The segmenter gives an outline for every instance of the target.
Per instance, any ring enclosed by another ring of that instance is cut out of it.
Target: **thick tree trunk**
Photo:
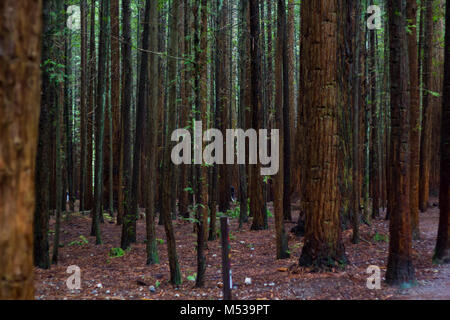
[[[386,283],[393,285],[405,283],[410,283],[414,281],[414,268],[412,262],[412,236],[410,227],[410,207],[409,203],[410,177],[410,122],[409,109],[410,105],[409,84],[409,68],[407,50],[407,37],[404,31],[406,27],[406,2],[395,0],[388,0],[389,25],[390,63],[391,87],[390,91],[391,99],[391,118],[390,157],[391,177],[389,193],[393,193],[390,216],[390,230],[389,253],[386,275]]]
[[[46,5],[42,16],[41,1],[15,0],[5,0],[0,3],[0,16],[5,18],[0,19],[0,48],[9,48],[0,52],[0,101],[2,101],[0,108],[0,232],[0,299],[34,299],[33,280],[33,213],[35,209],[35,165],[43,163],[41,158],[36,159],[40,103],[41,21],[42,17],[45,21],[44,32],[49,37],[50,26],[50,0]],[[48,213],[48,188],[39,199],[44,205],[39,207]],[[49,73],[45,72],[43,79],[48,83]],[[49,39],[45,39],[43,48],[48,48]],[[41,179],[43,173],[48,178],[48,172],[41,172]],[[33,21],[33,23],[22,23],[25,21]],[[42,106],[48,109],[48,104]],[[42,211],[35,211],[41,215]]]
[[[43,4],[43,13],[42,17],[43,27],[42,60],[43,67],[42,76],[42,83],[41,110],[39,120],[39,136],[36,163],[36,177],[35,181],[36,199],[36,206],[34,216],[34,246],[33,250],[34,258],[34,265],[44,269],[50,268],[49,244],[48,235],[49,216],[50,206],[50,191],[51,165],[52,157],[51,153],[52,129],[52,112],[54,108],[56,91],[55,85],[52,79],[52,65],[44,62],[50,61],[53,57],[51,48],[54,46],[53,39],[56,28],[55,1],[45,1]]]
[[[305,167],[302,171],[304,181],[304,208],[306,216],[306,227],[305,242],[299,262],[303,266],[313,266],[319,268],[329,268],[346,261],[344,247],[342,241],[339,215],[340,195],[337,187],[338,169],[338,100],[338,72],[337,53],[338,23],[337,19],[338,9],[337,0],[322,0],[318,1],[309,1],[302,3],[301,17],[303,34],[301,40],[301,76],[302,108],[305,113],[304,132],[308,135],[301,138],[306,140],[305,161]],[[323,25],[327,25],[327,33],[323,29]]]
[[[440,215],[437,240],[434,257],[437,262],[450,263],[450,239],[449,237],[450,223],[449,215],[450,211],[450,1],[446,1],[445,26],[446,24],[445,37],[445,46],[444,79],[442,105],[441,146],[440,181],[440,194],[439,199]]]

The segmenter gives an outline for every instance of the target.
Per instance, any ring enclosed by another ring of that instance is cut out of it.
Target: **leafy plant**
[[[193,273],[192,275],[187,276],[187,280],[191,281],[195,281],[196,279],[197,273]]]
[[[121,248],[111,248],[110,252],[109,253],[109,257],[114,258],[116,258],[121,257],[125,255],[125,251]]]
[[[376,242],[388,242],[389,238],[388,236],[384,234],[379,234],[377,231],[373,237],[373,241]]]
[[[75,240],[69,243],[68,246],[71,246],[76,245],[81,246],[89,243],[88,239],[82,235],[80,235],[79,238],[81,240]]]
[[[272,212],[266,207],[266,213],[269,218],[272,218],[273,216]]]

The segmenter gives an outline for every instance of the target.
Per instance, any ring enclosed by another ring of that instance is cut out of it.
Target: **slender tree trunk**
[[[137,110],[136,125],[133,164],[133,170],[131,196],[131,212],[134,216],[133,218],[131,214],[128,215],[131,221],[125,219],[124,228],[128,234],[125,238],[129,239],[129,243],[136,243],[136,223],[137,215],[139,212],[139,203],[138,199],[139,191],[140,172],[141,166],[141,151],[143,143],[144,133],[145,110],[146,82],[148,74],[148,59],[149,37],[149,23],[150,7],[149,0],[146,0],[146,4],[143,22],[142,42],[141,43],[143,51],[141,52],[140,65]]]
[[[58,256],[60,232],[60,226],[62,206],[63,203],[65,209],[65,192],[63,193],[63,187],[65,191],[62,174],[62,161],[61,142],[62,138],[61,131],[61,116],[62,106],[66,104],[65,100],[66,96],[65,92],[68,88],[64,88],[63,83],[66,82],[59,78],[60,82],[56,91],[57,93],[55,99],[55,120],[52,126],[52,131],[54,129],[56,141],[55,140],[56,148],[55,162],[56,172],[55,180],[56,198],[57,201],[55,211],[56,211],[55,224],[54,230],[55,229],[51,262],[54,264],[58,264]],[[60,37],[61,41],[62,37]]]
[[[249,61],[248,57],[249,47],[249,37],[245,30],[248,30],[249,1],[240,1],[240,19],[241,25],[240,29],[239,50],[239,60],[240,85],[239,100],[238,123],[239,128],[246,128],[246,110],[250,103],[248,100],[250,88],[250,82],[248,74],[248,69]],[[247,188],[247,172],[245,164],[240,164],[238,169],[239,171],[239,198],[240,206],[239,227],[241,228],[244,223],[248,222],[247,201],[248,203]]]
[[[283,196],[283,215],[284,219],[290,221],[292,220],[291,208],[291,166],[292,162],[291,151],[291,145],[294,129],[294,94],[293,90],[294,86],[293,57],[294,30],[293,21],[293,4],[292,0],[289,0],[288,18],[283,27],[285,33],[285,37],[283,37],[283,51],[282,49],[283,69],[283,127],[279,128],[283,130],[283,165],[283,183],[284,187]],[[284,2],[279,1],[278,6],[282,5],[282,10],[287,11]]]
[[[433,0],[426,0],[425,4],[424,39],[423,74],[422,119],[422,125],[420,145],[420,167],[419,190],[419,209],[423,212],[427,211],[428,207],[429,193],[429,187],[431,155],[432,117],[431,87],[432,50],[433,28]]]
[[[352,173],[352,225],[353,228],[352,241],[355,244],[359,242],[359,230],[360,208],[360,201],[361,195],[360,191],[361,183],[360,179],[361,165],[365,162],[361,162],[360,155],[361,136],[360,121],[360,111],[361,86],[361,77],[360,62],[362,57],[361,50],[361,25],[359,17],[361,7],[358,2],[353,2],[355,18],[354,17],[355,35],[355,56],[354,73],[352,76],[354,77],[353,86],[354,93],[353,100],[353,119],[352,139],[353,145],[352,147],[353,151],[352,156],[353,160]],[[361,105],[365,105],[363,101]]]
[[[174,168],[170,156],[173,144],[170,138],[176,124],[176,73],[177,61],[173,58],[169,58],[167,62],[168,64],[168,111],[167,132],[165,140],[165,144],[163,154],[162,189],[162,194],[161,213],[163,218],[167,241],[170,271],[170,282],[175,285],[179,285],[182,281],[181,276],[176,249],[176,243],[171,216],[171,200],[171,188],[174,177],[172,172]],[[178,39],[177,26],[177,21],[179,0],[173,0],[170,7],[169,28],[169,38],[168,55],[174,58],[177,54]]]
[[[275,122],[276,127],[280,132],[280,139],[279,152],[280,159],[284,159],[284,136],[285,132],[283,128],[284,120],[284,108],[283,99],[287,97],[283,95],[283,88],[286,84],[283,80],[283,70],[289,66],[283,62],[289,62],[283,59],[283,52],[285,51],[286,39],[286,10],[284,0],[278,0],[277,37],[275,61],[275,103],[276,107]],[[277,259],[282,259],[289,258],[290,255],[288,251],[288,241],[284,226],[284,193],[288,193],[289,191],[285,189],[284,180],[284,160],[280,165],[279,171],[274,178],[274,189],[275,193],[274,198],[274,210],[275,218]]]
[[[219,123],[223,136],[226,136],[226,129],[230,129],[230,121],[229,117],[230,109],[230,52],[228,36],[229,23],[228,18],[228,0],[217,0],[217,6],[218,20],[217,33],[216,37],[217,41],[216,45],[218,62],[216,73],[216,93],[217,115],[219,118]],[[229,208],[230,197],[231,175],[232,172],[231,167],[225,164],[218,165],[219,177],[218,193],[219,195],[218,203],[220,212],[226,213]]]
[[[33,211],[42,217],[43,210],[48,210],[48,189],[36,199],[45,203],[39,207],[39,211],[35,211],[35,164],[42,164],[42,157],[36,162],[38,135],[40,94],[41,30],[42,17],[44,22],[44,35],[49,36],[50,26],[51,1],[47,1],[42,15],[42,1],[7,0],[0,3],[0,16],[5,18],[0,19],[0,48],[10,48],[10,50],[0,50],[0,99],[2,103],[0,107],[0,169],[1,173],[0,194],[0,279],[0,300],[34,299],[33,280]],[[43,72],[43,80],[48,83],[48,72]],[[48,48],[49,38],[44,40],[43,49]],[[46,98],[48,91],[44,89],[42,99]],[[44,261],[48,266],[46,259],[37,259],[36,262]],[[48,107],[45,100],[42,101],[44,108]],[[41,178],[43,173],[48,177],[48,172],[41,172]],[[33,23],[23,23],[23,21],[33,21]]]
[[[152,81],[150,87],[148,99],[149,104],[148,113],[148,122],[146,139],[148,143],[149,152],[147,160],[148,161],[146,191],[147,196],[146,211],[146,230],[147,240],[146,244],[147,264],[150,265],[159,263],[158,251],[157,246],[155,224],[156,210],[155,202],[156,194],[155,192],[157,169],[156,163],[157,153],[153,151],[157,148],[157,135],[158,121],[157,117],[158,111],[158,80],[159,76],[158,71],[158,55],[151,54],[149,64],[149,74]],[[150,12],[149,21],[150,32],[149,37],[149,49],[153,51],[158,48],[158,18],[159,12],[157,2],[149,0],[147,0]]]
[[[197,27],[196,30],[199,30],[200,34],[196,33],[194,42],[197,49],[196,56],[196,106],[198,106],[201,116],[202,123],[207,124],[207,118],[207,44],[208,46],[207,33],[208,28],[207,21],[208,8],[207,5],[207,0],[201,0],[201,9],[200,20],[198,18],[198,2],[194,11],[195,21],[199,21],[201,26],[196,23]],[[203,287],[205,283],[206,261],[205,249],[206,249],[206,237],[205,229],[208,225],[207,221],[208,215],[208,189],[207,168],[202,164],[198,169],[198,178],[197,221],[197,263],[198,267],[197,270],[196,287]]]
[[[75,194],[74,191],[74,170],[73,147],[72,124],[72,94],[70,85],[71,79],[71,64],[72,54],[71,31],[69,30],[66,35],[67,38],[65,42],[65,73],[66,77],[64,81],[65,82],[64,95],[64,121],[66,144],[66,153],[65,157],[66,163],[66,169],[67,181],[69,196],[69,205],[70,211],[74,211]],[[65,194],[65,188],[64,190],[64,196]]]
[[[101,244],[100,227],[99,225],[100,219],[103,215],[103,195],[103,164],[104,134],[105,110],[107,92],[106,91],[107,77],[107,57],[108,41],[107,36],[110,29],[110,0],[101,0],[100,19],[100,31],[98,40],[99,46],[98,57],[98,69],[96,99],[95,126],[96,130],[95,145],[95,169],[94,204],[92,217],[93,221],[91,231],[91,235],[95,235],[96,239],[96,244]]]
[[[258,132],[263,122],[262,106],[261,73],[262,72],[261,65],[260,31],[260,24],[259,1],[255,0],[250,0],[250,30],[251,44],[250,48],[251,68],[251,99],[252,121],[252,128]],[[260,164],[250,165],[250,210],[253,216],[251,230],[259,230],[268,229],[265,209],[265,200],[263,196],[262,179],[260,171]]]
[[[132,174],[131,170],[132,164],[132,149],[131,114],[132,86],[131,31],[131,13],[130,0],[122,0],[122,36],[123,40],[122,47],[122,75],[123,79],[122,88],[122,130],[123,138],[122,142],[123,146],[122,159],[122,172],[123,194],[122,211],[123,217],[118,216],[118,222],[123,224],[122,229],[121,248],[126,250],[131,242],[129,228],[131,223],[135,218],[136,213],[132,211],[131,202],[131,184]]]
[[[407,18],[409,22],[408,43],[409,66],[410,78],[410,118],[410,145],[411,151],[410,196],[410,203],[411,221],[412,237],[417,240],[420,236],[419,229],[419,183],[420,161],[420,103],[419,80],[417,33],[417,2],[413,0],[409,0],[407,6]]]
[[[93,160],[93,144],[94,122],[95,87],[96,79],[96,57],[95,34],[95,19],[96,5],[95,7],[96,0],[91,0],[90,34],[89,55],[90,62],[89,69],[89,100],[88,107],[89,107],[87,115],[88,118],[87,123],[87,155],[86,172],[85,203],[85,209],[90,211],[93,207],[93,186],[92,188],[93,174],[92,166]]]
[[[80,107],[81,111],[80,130],[81,147],[80,154],[80,197],[80,204],[79,208],[80,212],[84,212],[85,206],[86,175],[87,161],[87,97],[86,95],[87,91],[87,61],[87,0],[81,0],[81,69],[80,92]]]
[[[180,94],[182,101],[180,108],[181,108],[181,113],[180,124],[181,128],[187,128],[189,125],[189,113],[191,104],[190,101],[190,93],[191,93],[189,81],[191,80],[189,74],[190,63],[184,63],[180,75]],[[180,24],[179,31],[182,38],[180,41],[180,56],[189,57],[191,48],[190,43],[190,19],[191,13],[190,11],[189,0],[183,0],[182,5],[180,5]],[[179,204],[178,206],[180,215],[185,218],[189,218],[189,211],[188,207],[189,203],[189,193],[185,190],[188,186],[188,171],[189,166],[182,164],[180,169],[179,186]]]
[[[119,211],[121,207],[119,200],[119,195],[122,191],[121,184],[120,170],[121,148],[121,115],[120,92],[120,80],[121,76],[120,67],[120,54],[119,50],[120,46],[119,38],[120,36],[119,31],[120,27],[119,14],[119,0],[111,0],[111,105],[113,134],[112,138],[113,148],[112,158],[113,164],[113,187],[114,205],[117,209]],[[110,209],[113,213],[113,209]]]

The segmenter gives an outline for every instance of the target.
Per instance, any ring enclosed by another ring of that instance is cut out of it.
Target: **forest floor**
[[[237,219],[231,219],[231,246],[233,293],[234,299],[331,299],[335,300],[356,299],[450,299],[450,265],[433,265],[432,258],[436,237],[439,212],[438,207],[432,207],[420,217],[421,239],[413,242],[413,254],[417,283],[412,288],[391,288],[381,281],[381,289],[368,289],[366,285],[368,276],[367,269],[370,265],[380,266],[383,281],[386,268],[388,249],[388,222],[381,218],[373,222],[371,226],[361,225],[361,241],[357,244],[351,244],[352,230],[343,231],[344,244],[349,263],[333,272],[315,273],[297,266],[304,239],[289,233],[290,259],[275,260],[275,239],[273,218],[269,218],[269,230],[259,231],[249,231],[250,223],[239,231]],[[176,288],[168,283],[169,270],[164,228],[157,225],[157,233],[160,265],[146,266],[145,242],[145,220],[139,219],[137,243],[121,257],[112,258],[109,254],[112,248],[120,247],[121,227],[106,220],[101,226],[103,244],[95,246],[95,238],[89,236],[91,220],[87,214],[71,213],[68,221],[63,220],[61,226],[61,243],[59,264],[48,270],[35,269],[35,299],[42,299],[189,299],[222,299],[221,253],[219,240],[208,243],[206,281],[205,288],[195,289],[196,259],[196,236],[191,223],[180,220],[174,221],[178,255],[184,283]],[[78,265],[81,270],[81,290],[69,290],[65,283],[70,275],[66,271],[69,265]],[[286,223],[286,231],[290,230],[295,224]],[[54,229],[53,217],[50,223],[50,230]],[[251,278],[251,284],[244,283],[246,278]],[[298,213],[294,212],[294,222]]]

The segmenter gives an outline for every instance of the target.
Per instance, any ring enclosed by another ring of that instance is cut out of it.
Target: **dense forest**
[[[449,250],[450,168],[450,0],[28,0],[0,0],[0,299],[86,298],[221,299],[223,286],[230,286],[236,299],[311,299],[346,298],[382,299],[397,295],[394,288],[413,289],[432,280],[430,273],[443,274],[444,297],[450,298]],[[383,291],[366,289],[367,267],[375,265],[382,271]],[[67,290],[68,266],[81,267],[82,287]],[[324,284],[327,279],[335,279],[339,285]],[[229,226],[220,225],[224,217],[228,218]]]

